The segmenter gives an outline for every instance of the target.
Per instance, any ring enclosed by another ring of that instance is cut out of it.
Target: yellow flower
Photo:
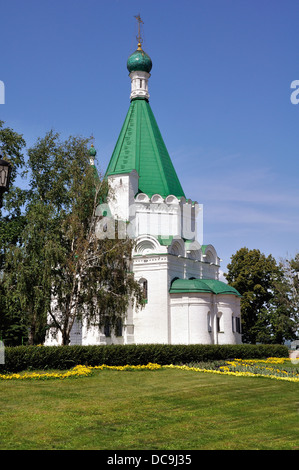
[[[44,372],[40,373],[34,372],[26,372],[22,374],[0,374],[0,380],[23,379],[36,379],[40,380],[58,378],[58,379],[86,377],[92,375],[94,370],[104,370],[104,369],[121,371],[148,370],[154,370],[172,368],[180,370],[229,375],[248,377],[266,377],[279,380],[286,380],[295,382],[299,382],[299,375],[293,376],[289,376],[287,371],[280,369],[275,369],[271,367],[263,367],[263,364],[283,364],[289,362],[289,358],[269,358],[264,360],[256,359],[245,360],[241,359],[235,359],[232,361],[226,361],[227,365],[221,366],[217,369],[201,368],[184,365],[179,366],[171,364],[162,366],[153,362],[146,365],[139,365],[109,366],[105,364],[94,366],[77,365],[71,370],[64,372]],[[251,371],[246,370],[250,367]],[[280,375],[272,374],[275,372]]]

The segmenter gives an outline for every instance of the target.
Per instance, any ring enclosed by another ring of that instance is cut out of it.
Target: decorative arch
[[[217,264],[218,258],[217,253],[215,249],[212,245],[203,245],[201,249],[202,257],[202,261],[209,263]]]
[[[162,196],[158,194],[155,194],[152,196],[150,201],[153,203],[163,203],[164,201],[164,200]]]
[[[174,239],[172,242],[171,247],[170,245],[169,253],[174,255],[177,256],[185,256],[185,248],[183,240],[179,239]]]
[[[173,195],[168,195],[165,200],[165,203],[168,204],[179,204],[179,201],[177,197]]]
[[[135,199],[136,202],[146,202],[144,203],[150,202],[150,199],[148,195],[144,193],[141,193],[137,194],[137,195]]]
[[[205,260],[208,263],[212,263],[210,262],[214,263],[215,261],[213,254],[212,255],[211,251],[208,250],[205,254],[204,256]]]
[[[185,247],[188,258],[195,260],[200,260],[201,258],[201,246],[197,240],[193,240],[195,241],[185,241]]]
[[[156,252],[159,252],[159,242],[153,237],[148,235],[144,235],[144,236],[137,237],[136,244],[136,246],[134,250],[133,255],[145,255]]]
[[[200,258],[200,250],[189,250],[187,253],[189,258],[195,260],[199,260]]]

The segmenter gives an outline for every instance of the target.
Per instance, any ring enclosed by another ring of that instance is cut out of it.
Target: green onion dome
[[[127,68],[130,73],[134,71],[143,71],[148,73],[151,71],[152,67],[152,62],[150,57],[142,50],[141,45],[139,42],[138,47],[138,48],[134,53],[129,56],[127,63]]]
[[[97,152],[96,151],[92,143],[91,145],[91,149],[90,147],[89,153],[90,157],[95,157]]]

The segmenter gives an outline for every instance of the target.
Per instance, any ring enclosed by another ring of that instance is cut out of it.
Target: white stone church
[[[131,85],[130,106],[106,172],[113,196],[108,200],[109,210],[112,217],[126,222],[128,233],[136,240],[136,247],[133,254],[132,269],[144,292],[144,308],[139,310],[130,309],[123,325],[116,332],[105,328],[88,328],[79,324],[74,325],[71,335],[71,344],[138,344],[153,343],[176,344],[241,344],[240,295],[234,288],[219,280],[220,259],[214,247],[209,244],[202,244],[202,206],[185,195],[165,145],[149,103],[148,83],[153,62],[138,43],[138,48],[129,58],[127,64]],[[45,344],[57,344],[49,336]]]

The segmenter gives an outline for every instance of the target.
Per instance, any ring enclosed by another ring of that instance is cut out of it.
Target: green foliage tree
[[[290,328],[292,333],[289,339],[294,339],[299,337],[299,252],[293,258],[289,259],[281,259],[279,265],[283,273],[285,282],[277,288],[278,294],[281,299],[281,304],[287,309],[291,311],[290,322]]]
[[[100,216],[96,214],[98,205],[107,195],[107,181],[99,175],[89,161],[88,140],[80,137],[71,137],[62,143],[58,134],[51,131],[45,137],[38,140],[35,146],[28,150],[28,168],[30,172],[30,195],[25,211],[26,225],[22,233],[22,244],[12,247],[6,261],[4,281],[6,288],[17,301],[25,314],[29,331],[29,344],[42,343],[47,327],[54,334],[60,333],[62,344],[69,344],[71,330],[75,321],[83,321],[101,327],[108,317],[110,324],[115,327],[119,320],[124,318],[131,301],[141,305],[142,301],[140,288],[130,271],[130,259],[133,245],[130,239],[97,239],[95,228]]]
[[[9,127],[5,127],[5,123],[0,120],[0,148],[4,158],[11,163],[12,167],[10,186],[9,192],[5,193],[3,197],[3,206],[0,212],[0,313],[0,334],[5,343],[13,345],[21,342],[22,337],[26,335],[26,328],[20,306],[17,301],[6,289],[3,280],[3,271],[8,251],[10,246],[15,246],[21,242],[21,234],[25,226],[26,222],[22,209],[26,203],[28,191],[17,187],[15,183],[18,175],[23,175],[25,161],[23,152],[26,146],[26,142],[21,134],[19,134]]]
[[[250,250],[245,247],[239,250],[231,258],[231,262],[228,266],[228,272],[225,276],[229,284],[236,288],[242,296],[241,303],[242,333],[243,342],[250,343],[262,342],[263,343],[281,343],[286,339],[291,339],[294,335],[294,323],[291,317],[291,309],[286,300],[289,295],[289,288],[284,276],[284,272],[271,255],[266,256],[257,249]]]

